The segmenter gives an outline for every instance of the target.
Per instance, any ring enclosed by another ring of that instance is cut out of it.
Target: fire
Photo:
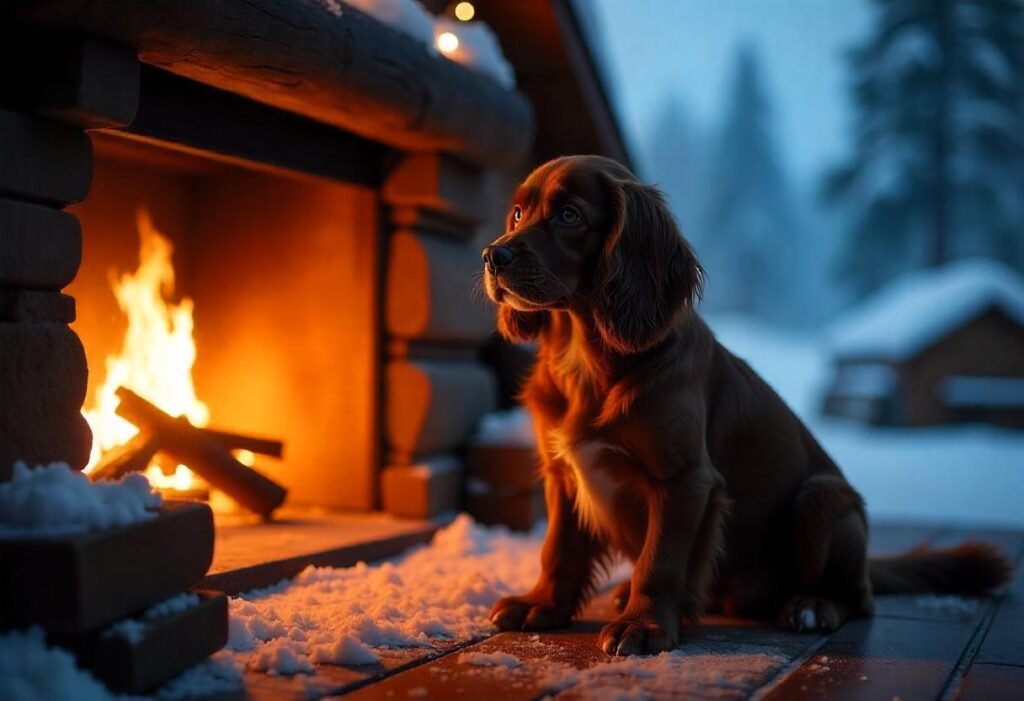
[[[147,211],[141,208],[137,213],[137,223],[140,239],[140,265],[134,273],[127,273],[110,281],[119,306],[127,318],[128,326],[120,353],[106,358],[106,379],[96,393],[93,406],[82,411],[93,431],[94,441],[87,472],[95,466],[105,452],[128,441],[139,431],[136,427],[115,413],[119,400],[114,393],[119,386],[127,387],[173,416],[185,415],[193,425],[206,426],[209,418],[208,407],[196,397],[191,371],[197,354],[193,338],[192,299],[184,298],[177,304],[166,301],[174,295],[175,275],[171,260],[174,246],[156,230]],[[195,476],[183,465],[177,465],[173,474],[169,476],[152,464],[145,474],[156,488],[184,490],[194,487]]]

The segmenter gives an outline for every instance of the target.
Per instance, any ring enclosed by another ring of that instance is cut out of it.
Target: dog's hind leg
[[[867,525],[861,498],[840,476],[818,475],[807,480],[796,499],[794,528],[796,592],[783,606],[780,616],[782,625],[798,631],[832,631],[853,616],[871,615],[872,595],[867,569]]]

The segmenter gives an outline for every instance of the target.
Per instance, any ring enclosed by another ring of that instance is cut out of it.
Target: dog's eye
[[[519,223],[522,218],[522,210],[519,206],[515,206],[513,210],[512,217],[514,223]]]
[[[574,226],[578,224],[581,220],[581,216],[575,208],[570,206],[565,206],[560,211],[558,215],[558,222],[565,225]]]

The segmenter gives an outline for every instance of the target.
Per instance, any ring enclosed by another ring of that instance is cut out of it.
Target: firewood
[[[282,441],[251,436],[207,428],[197,429],[210,437],[227,450],[246,450],[261,455],[277,458],[282,458],[284,449]]]
[[[160,447],[159,437],[150,429],[144,429],[126,443],[113,449],[104,455],[100,461],[88,475],[93,482],[104,479],[115,480],[132,472],[140,472],[145,470]]]
[[[160,438],[160,450],[187,465],[214,487],[221,490],[244,507],[265,517],[284,502],[287,490],[265,476],[235,460],[224,446],[192,425],[183,417],[173,418],[127,388],[121,387],[116,393],[120,400],[116,413],[140,427],[153,430]]]

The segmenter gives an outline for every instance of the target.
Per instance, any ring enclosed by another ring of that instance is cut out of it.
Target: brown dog
[[[516,192],[504,234],[484,250],[486,292],[499,306],[499,331],[511,340],[539,339],[539,357],[522,396],[534,419],[542,461],[549,522],[539,581],[529,593],[497,602],[491,620],[501,629],[539,630],[566,626],[592,593],[596,574],[613,551],[626,555],[635,564],[630,582],[616,593],[622,616],[603,627],[598,643],[605,652],[619,654],[655,652],[677,646],[682,622],[695,621],[709,603],[730,614],[777,618],[795,630],[834,630],[849,617],[870,615],[874,593],[924,591],[981,594],[1008,581],[1010,565],[991,545],[969,544],[943,551],[920,549],[891,560],[867,560],[867,527],[862,499],[800,421],[758,375],[719,344],[692,307],[702,291],[703,271],[656,189],[641,183],[619,163],[593,155],[554,159],[533,172]]]

